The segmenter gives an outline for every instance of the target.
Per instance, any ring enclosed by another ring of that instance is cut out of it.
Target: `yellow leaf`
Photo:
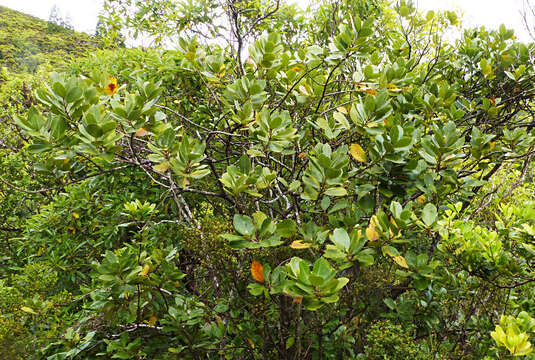
[[[426,196],[424,195],[421,195],[415,199],[420,203],[424,203],[426,200]]]
[[[190,181],[185,177],[183,178],[182,187],[186,188],[184,187],[187,187],[189,184],[190,186]]]
[[[32,308],[24,306],[22,306],[21,309],[23,311],[27,313],[33,314],[35,315],[39,314],[32,309]]]
[[[257,261],[253,261],[251,265],[251,269],[250,269],[253,279],[257,281],[257,282],[264,283],[263,268],[263,266]]]
[[[252,349],[253,348],[254,350],[255,346],[255,345],[253,341],[249,338],[247,338],[247,340],[249,343]]]
[[[493,141],[489,143],[491,151],[495,146],[496,142]]]
[[[162,173],[166,172],[170,166],[170,164],[168,161],[164,161],[164,162],[154,165],[153,168],[156,171]]]
[[[375,228],[375,224],[372,219],[366,231],[366,235],[369,241],[376,241],[378,238],[378,234]]]
[[[361,146],[358,144],[351,144],[350,149],[349,147],[349,152],[357,161],[362,162],[366,162],[367,158],[365,153]]]
[[[394,256],[393,259],[398,265],[404,268],[409,268],[404,257],[402,256]]]
[[[138,129],[135,134],[136,137],[143,137],[147,135],[148,134],[147,130],[142,127]]]
[[[68,229],[72,231],[73,234],[77,233],[76,232],[76,228],[72,226],[67,226]]]
[[[310,96],[310,94],[307,89],[304,85],[300,85],[302,86],[299,86],[299,91],[305,95],[308,96]]]
[[[309,243],[305,243],[300,240],[296,240],[295,242],[294,240],[290,246],[290,247],[296,249],[303,249],[308,248],[312,246],[313,245]]]
[[[336,109],[336,110],[342,113],[347,115],[348,114],[348,110],[345,107],[341,106]]]
[[[189,51],[185,54],[186,59],[191,60],[189,61],[194,61],[195,59],[195,54],[196,56],[195,52]]]
[[[74,212],[73,211],[72,216],[76,219],[78,219],[80,217],[78,213]]]
[[[156,324],[158,317],[153,314],[152,313],[149,317],[148,323],[150,326],[154,326]]]
[[[140,276],[147,276],[149,272],[150,268],[150,267],[147,263],[143,268],[138,274]]]

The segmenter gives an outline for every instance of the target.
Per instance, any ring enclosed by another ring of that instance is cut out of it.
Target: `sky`
[[[496,28],[503,23],[508,28],[514,29],[517,36],[520,40],[526,41],[530,39],[528,33],[524,28],[520,14],[524,0],[415,0],[421,10],[448,10],[457,9],[464,13],[463,22],[464,26],[477,26],[484,25],[488,28]],[[72,24],[76,30],[93,33],[95,29],[99,12],[102,6],[103,0],[0,0],[1,5],[47,20],[54,5],[58,7],[63,16],[69,15],[72,20]],[[306,7],[308,0],[289,0]],[[535,0],[531,1],[535,4]]]

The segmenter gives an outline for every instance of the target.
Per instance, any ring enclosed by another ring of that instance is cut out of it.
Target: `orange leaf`
[[[253,279],[261,283],[264,283],[263,269],[262,265],[258,262],[257,261],[253,261],[251,265],[251,274],[253,278]]]
[[[291,303],[300,304],[302,303],[302,296],[295,296],[285,293],[282,294],[285,296],[293,299]]]
[[[105,88],[104,89],[105,93],[109,95],[112,95],[116,93],[118,89],[118,85],[117,80],[115,77],[111,76],[109,76],[109,81]]]
[[[246,64],[250,65],[253,68],[255,68],[256,65],[255,64],[251,57],[248,57],[246,60]]]
[[[147,135],[148,134],[147,130],[141,127],[141,128],[138,129],[135,134],[136,137],[143,137]]]
[[[152,314],[149,317],[148,323],[150,326],[154,326],[156,324],[157,320],[158,319],[156,315]]]

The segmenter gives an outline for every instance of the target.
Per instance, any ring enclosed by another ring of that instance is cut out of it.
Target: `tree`
[[[535,141],[533,117],[533,47],[514,41],[512,30],[469,30],[453,45],[441,35],[459,22],[454,11],[419,13],[411,2],[349,1],[316,4],[311,17],[279,2],[230,1],[220,5],[159,1],[152,4],[110,1],[123,26],[155,36],[157,44],[175,38],[178,50],[138,49],[99,52],[74,66],[71,74],[51,74],[50,85],[35,94],[40,105],[15,121],[30,140],[26,149],[40,158],[34,170],[47,181],[46,187],[24,189],[49,195],[53,200],[30,221],[18,241],[18,253],[31,259],[37,247],[47,249],[38,256],[58,272],[59,283],[73,292],[85,306],[70,311],[72,325],[63,338],[42,351],[52,359],[91,358],[103,353],[110,357],[127,358],[363,358],[501,358],[530,355],[534,325],[532,296],[535,212],[529,209],[534,201],[523,181],[530,168]]]
[[[69,14],[64,17],[56,3],[51,9],[48,21],[48,32],[57,32],[66,29],[73,30],[72,21]]]

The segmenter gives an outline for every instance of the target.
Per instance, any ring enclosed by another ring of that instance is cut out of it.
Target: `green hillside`
[[[55,65],[61,63],[73,56],[82,55],[89,48],[93,48],[97,45],[97,41],[89,35],[60,27],[35,17],[0,6],[0,67],[7,67],[10,71],[21,72],[35,72],[39,64],[48,63]]]

